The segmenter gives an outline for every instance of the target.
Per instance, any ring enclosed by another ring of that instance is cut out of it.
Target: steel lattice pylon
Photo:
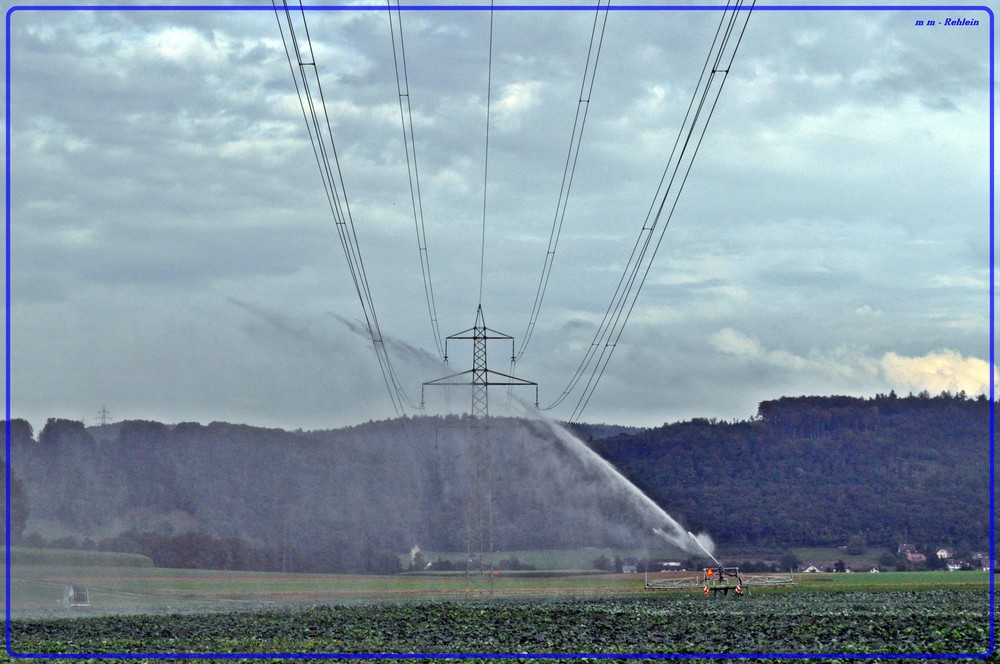
[[[488,398],[488,388],[492,386],[531,386],[535,388],[535,406],[539,405],[537,383],[489,369],[487,359],[487,342],[491,340],[507,340],[511,342],[511,356],[513,357],[513,337],[489,328],[485,324],[481,305],[478,305],[475,325],[467,330],[450,336],[445,339],[445,351],[444,360],[448,361],[448,342],[458,340],[471,340],[473,344],[473,367],[469,370],[423,383],[420,406],[424,405],[424,386],[467,385],[472,387],[472,415],[477,418],[485,418],[489,417]]]
[[[481,304],[477,310],[476,325],[472,328],[473,334],[472,400],[472,414],[476,417],[488,417],[488,379],[487,356],[487,330],[484,322]]]
[[[481,305],[478,306],[474,327],[446,338],[444,360],[448,360],[448,341],[471,340],[473,344],[473,367],[467,371],[426,382],[422,386],[467,385],[472,387],[471,412],[473,416],[471,447],[471,473],[466,524],[467,530],[467,573],[471,587],[478,581],[486,580],[488,588],[492,592],[493,566],[493,532],[492,487],[488,391],[489,386],[533,386],[535,390],[535,405],[538,403],[537,383],[489,370],[487,358],[487,346],[489,340],[510,340],[513,357],[513,337],[486,327]],[[424,402],[422,389],[421,406]]]
[[[467,562],[466,571],[471,590],[480,589],[484,586],[491,592],[494,571],[493,556],[494,549],[493,540],[492,482],[491,467],[492,456],[490,446],[489,430],[484,420],[478,418],[473,425],[472,436],[472,476],[469,488],[466,522],[467,544]]]

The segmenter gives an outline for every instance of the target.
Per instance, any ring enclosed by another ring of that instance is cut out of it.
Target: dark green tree
[[[425,569],[427,564],[422,552],[418,550],[411,557],[410,565],[409,567],[410,571],[421,571]]]
[[[947,565],[946,561],[939,558],[934,552],[927,554],[926,564],[927,570],[936,571],[945,569]]]
[[[781,571],[795,571],[800,565],[801,561],[793,552],[785,552],[779,559],[779,566]]]
[[[879,566],[886,569],[893,569],[897,563],[897,556],[889,551],[884,551],[878,559]]]
[[[23,482],[12,469],[11,471],[10,504],[11,539],[14,544],[20,544],[26,525],[29,512],[29,500]],[[2,465],[2,470],[6,470],[5,461]]]
[[[606,555],[602,554],[602,555],[595,559],[592,563],[593,568],[596,569],[606,571],[612,571],[613,567],[613,561]]]

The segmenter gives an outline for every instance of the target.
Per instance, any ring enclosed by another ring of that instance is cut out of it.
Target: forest
[[[580,441],[552,439],[549,426],[536,421],[491,419],[486,453],[497,550],[598,546],[653,546],[644,516],[635,513],[633,492],[602,468],[603,458],[690,531],[707,532],[724,548],[754,547],[781,551],[800,546],[840,546],[852,541],[892,549],[905,540],[923,548],[945,546],[967,550],[988,549],[990,528],[990,400],[958,394],[896,396],[892,393],[873,397],[787,397],[761,403],[754,418],[732,422],[698,419],[639,430],[607,424],[572,427]],[[16,544],[98,548],[148,554],[158,565],[308,571],[399,571],[397,555],[415,545],[427,550],[464,551],[474,423],[468,416],[404,418],[327,431],[287,431],[224,423],[201,424],[130,421],[91,428],[72,420],[50,419],[36,437],[27,421],[10,421],[12,535]]]
[[[591,442],[591,446],[670,512],[685,514],[723,543],[786,547],[842,545],[859,533],[869,544],[894,549],[902,542],[964,548],[988,548],[990,528],[990,404],[987,398],[968,399],[963,395],[920,395],[901,398],[892,393],[869,399],[846,397],[800,397],[761,402],[755,420],[732,423],[698,420],[661,427],[637,436],[623,436]]]

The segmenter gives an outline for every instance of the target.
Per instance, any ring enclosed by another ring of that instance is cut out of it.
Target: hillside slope
[[[708,530],[720,543],[787,547],[842,544],[859,533],[870,543],[893,548],[903,540],[986,549],[989,540],[990,402],[948,396],[899,398],[881,395],[873,399],[842,397],[785,398],[761,403],[756,422],[723,423],[701,420],[665,426],[637,436],[622,436],[593,443],[593,447],[668,511],[687,515],[691,525]]]
[[[495,418],[484,445],[493,503],[494,545],[497,550],[590,546],[652,546],[649,512],[626,484],[601,466],[603,456],[689,530],[709,532],[721,545],[781,547],[840,544],[859,534],[872,544],[895,547],[899,540],[986,549],[989,536],[989,401],[947,396],[901,398],[881,396],[871,399],[802,397],[763,402],[754,421],[727,423],[694,420],[583,443],[552,436],[547,424]],[[222,423],[169,425],[139,421],[118,423],[113,430],[86,430],[80,422],[50,420],[35,440],[26,421],[12,421],[11,464],[23,482],[29,505],[27,532],[100,539],[131,529],[169,534],[191,531],[244,539],[257,547],[294,554],[297,570],[365,570],[380,553],[405,551],[415,544],[434,551],[466,549],[468,495],[473,486],[474,435],[469,417],[430,417],[370,423],[346,429],[301,433]],[[580,437],[589,438],[596,430],[578,427]]]

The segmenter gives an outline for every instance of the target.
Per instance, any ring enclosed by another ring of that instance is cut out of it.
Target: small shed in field
[[[62,604],[66,607],[75,607],[90,606],[89,594],[86,586],[75,584],[67,584],[64,589]]]

